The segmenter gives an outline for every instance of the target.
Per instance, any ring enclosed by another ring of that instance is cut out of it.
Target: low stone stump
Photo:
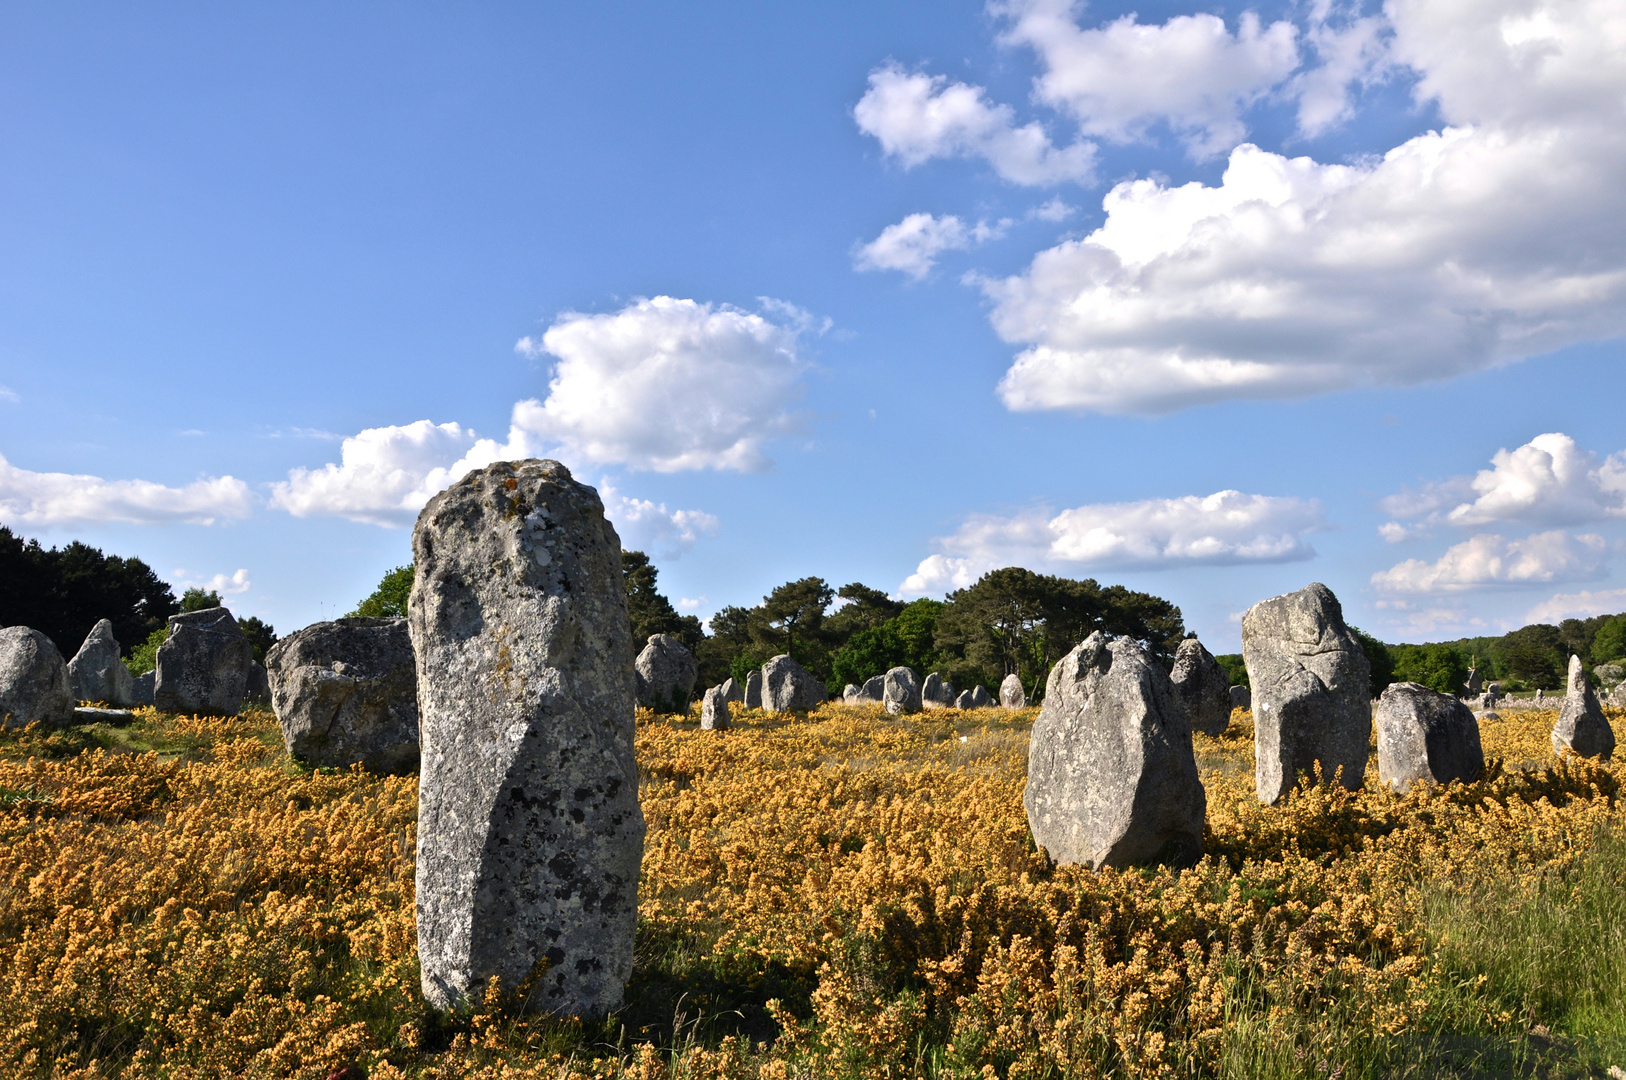
[[[1379,699],[1375,714],[1377,730],[1380,781],[1403,793],[1418,781],[1444,785],[1453,781],[1472,782],[1482,774],[1484,761],[1478,721],[1467,705],[1455,698],[1409,681],[1389,685]]]
[[[266,656],[271,701],[290,755],[308,765],[343,768],[359,763],[376,774],[406,774],[418,769],[420,740],[415,656],[406,618],[350,617],[311,625],[278,641]]]

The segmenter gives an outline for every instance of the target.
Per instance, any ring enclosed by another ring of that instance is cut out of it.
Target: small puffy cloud
[[[855,268],[861,271],[897,270],[919,281],[931,271],[938,255],[947,250],[962,250],[1001,236],[1010,223],[1007,219],[991,225],[983,221],[970,226],[954,215],[935,216],[922,212],[908,215],[901,221],[886,227],[875,240],[857,246],[854,252]]]
[[[1418,96],[1437,103],[1449,126],[1409,139],[1378,158],[1345,165],[1281,156],[1244,143],[1233,151],[1219,186],[1143,179],[1118,184],[1104,199],[1105,222],[1096,232],[1040,252],[1021,275],[983,283],[1000,337],[1022,347],[998,388],[1008,408],[1154,414],[1230,399],[1287,399],[1363,386],[1403,385],[1448,378],[1626,332],[1626,73],[1626,20],[1613,0],[1532,3],[1528,0],[1393,0],[1384,8],[1394,26],[1389,56],[1418,75]]]
[[[1370,582],[1382,593],[1419,594],[1466,591],[1485,587],[1534,585],[1599,579],[1607,572],[1608,543],[1600,536],[1589,534],[1573,535],[1561,530],[1554,530],[1511,541],[1494,534],[1480,534],[1451,547],[1434,563],[1412,558],[1373,575]]]
[[[982,88],[960,83],[949,83],[946,77],[914,73],[890,64],[870,72],[868,89],[852,111],[859,129],[880,141],[884,153],[909,169],[935,158],[980,158],[987,161],[1002,178],[1021,185],[1044,186],[1068,181],[1087,182],[1093,177],[1096,147],[1085,141],[1058,149],[1037,121],[1017,128],[1011,106],[989,103]]]
[[[1082,5],[1069,0],[1014,0],[995,8],[1011,20],[1003,40],[1033,48],[1045,70],[1035,81],[1036,99],[1073,115],[1083,133],[1122,142],[1143,138],[1149,125],[1162,121],[1178,134],[1195,157],[1211,157],[1231,149],[1246,135],[1241,113],[1291,74],[1299,64],[1296,27],[1282,20],[1265,27],[1253,12],[1243,13],[1233,34],[1219,17],[1209,14],[1175,16],[1162,24],[1140,24],[1133,13],[1091,30],[1076,24]]]
[[[173,572],[177,583],[183,588],[197,588],[218,593],[223,596],[232,595],[240,595],[250,590],[251,583],[248,569],[240,568],[229,576],[223,573],[218,573],[206,579],[196,579],[185,568],[178,568]]]
[[[1626,516],[1626,451],[1601,460],[1563,433],[1545,433],[1512,450],[1500,449],[1492,456],[1492,467],[1478,472],[1474,477],[1454,477],[1382,500],[1379,506],[1395,518],[1472,527],[1503,523],[1521,523],[1546,526],[1583,524]],[[1409,531],[1392,522],[1382,528]]]
[[[0,520],[13,525],[45,526],[105,522],[144,524],[182,523],[212,525],[218,521],[250,516],[252,501],[247,483],[229,476],[202,479],[178,488],[141,480],[107,480],[92,475],[38,472],[17,468],[0,455]]]
[[[1029,219],[1055,223],[1066,219],[1077,212],[1077,208],[1058,198],[1053,198],[1030,210],[1025,216]]]
[[[762,448],[770,438],[802,431],[805,420],[791,409],[803,394],[802,376],[808,365],[798,355],[798,339],[813,320],[791,305],[766,305],[779,321],[731,307],[657,295],[608,314],[563,313],[537,341],[522,338],[518,350],[557,358],[545,401],[523,401],[514,407],[514,429],[556,446],[566,458],[665,472],[700,469],[762,471],[772,465]]]
[[[1560,593],[1530,608],[1523,618],[1525,623],[1541,623],[1556,624],[1568,618],[1583,618],[1626,611],[1626,588],[1606,590],[1584,590],[1573,593]]]
[[[272,504],[296,516],[334,516],[384,527],[412,526],[426,501],[470,472],[497,461],[523,459],[540,453],[523,430],[511,428],[506,444],[482,437],[454,422],[439,424],[422,419],[411,424],[366,429],[341,443],[341,463],[330,463],[319,469],[291,469],[288,480],[273,486]],[[699,537],[716,534],[718,519],[699,510],[668,510],[665,504],[624,496],[605,477],[598,488],[607,515],[627,548],[652,551],[671,559],[692,547]]]
[[[1321,64],[1297,74],[1291,82],[1293,95],[1298,101],[1298,129],[1303,136],[1316,136],[1351,118],[1354,113],[1350,90],[1355,85],[1370,85],[1381,80],[1392,70],[1393,62],[1389,53],[1390,25],[1383,15],[1345,18],[1336,25],[1328,18],[1331,6],[1324,1],[1316,5],[1306,38]]]
[[[1326,527],[1319,502],[1249,494],[1228,490],[1209,495],[1082,506],[1056,513],[1040,508],[1010,516],[976,515],[967,519],[953,535],[936,542],[941,551],[925,559],[899,589],[902,594],[913,595],[969,586],[990,569],[1014,565],[1054,569],[1112,568],[1157,569],[1181,566],[1287,562],[1312,558],[1315,554],[1304,535]]]

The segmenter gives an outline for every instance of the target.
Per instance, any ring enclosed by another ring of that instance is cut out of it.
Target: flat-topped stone
[[[153,705],[161,711],[186,714],[236,716],[245,697],[254,660],[252,646],[229,611],[222,606],[169,616],[169,636],[157,650]]]
[[[1403,793],[1418,780],[1439,785],[1455,781],[1470,782],[1480,777],[1484,762],[1478,723],[1468,706],[1456,698],[1412,682],[1393,683],[1382,692],[1375,711],[1380,781]]]
[[[763,690],[762,695],[762,708],[770,712],[805,712],[824,702],[828,698],[823,684],[787,654],[781,654],[768,660],[761,670]]]

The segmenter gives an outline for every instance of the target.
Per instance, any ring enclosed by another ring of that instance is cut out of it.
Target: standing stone
[[[1534,699],[1541,702],[1544,698],[1544,690],[1541,688],[1537,688],[1534,695]]]
[[[743,701],[744,707],[750,709],[762,709],[762,676],[760,670],[752,670],[747,676]]]
[[[1478,723],[1469,707],[1454,696],[1442,694],[1414,682],[1401,682],[1388,685],[1379,699],[1375,713],[1377,733],[1380,781],[1403,793],[1418,780],[1440,785],[1456,780],[1471,782],[1479,778],[1484,762]]]
[[[1206,797],[1194,759],[1190,729],[1163,670],[1138,643],[1128,639],[1109,641],[1098,630],[1053,667],[1044,704],[1032,730],[1024,805],[1034,839],[1057,863],[1120,867],[1153,860],[1189,865],[1201,856]]]
[[[919,712],[923,706],[920,684],[913,671],[900,665],[889,670],[883,675],[883,687],[882,702],[887,713],[891,715]]]
[[[134,677],[132,688],[132,705],[153,706],[156,670],[143,673]]]
[[[133,703],[134,679],[121,657],[121,646],[114,636],[111,621],[105,618],[98,621],[68,664],[71,691],[76,701],[104,702],[114,706],[125,706]]]
[[[51,725],[64,725],[73,722],[75,704],[67,667],[55,645],[45,634],[24,626],[12,626],[0,630],[0,728],[21,728],[35,722]]]
[[[973,696],[971,690],[966,690],[959,693],[956,698],[954,707],[959,710],[963,711],[968,710],[974,707],[972,703]]]
[[[845,704],[858,704],[861,692],[859,686],[849,683],[843,688],[842,699]]]
[[[953,685],[947,682],[936,672],[929,673],[921,689],[921,698],[923,707],[929,709],[948,708],[953,707],[955,697]]]
[[[733,678],[729,676],[721,685],[724,697],[728,701],[732,703],[743,703],[745,696],[743,687]]]
[[[1371,733],[1370,668],[1361,646],[1343,620],[1340,604],[1328,587],[1316,582],[1299,591],[1256,603],[1242,618],[1243,653],[1251,687],[1259,691],[1254,703],[1257,796],[1268,805],[1277,802],[1318,761],[1328,780],[1341,765],[1341,784],[1352,791],[1362,787]]]
[[[248,687],[251,667],[254,663],[252,647],[227,608],[217,607],[169,616],[169,636],[157,651],[153,702],[158,710],[176,713],[235,716],[238,712]]]
[[[1185,711],[1192,729],[1211,736],[1223,733],[1228,726],[1232,707],[1228,676],[1212,655],[1196,638],[1188,638],[1182,641],[1177,651],[1171,675],[1171,685],[1177,701]]]
[[[1603,713],[1596,694],[1587,683],[1583,666],[1578,656],[1572,655],[1569,663],[1566,695],[1561,706],[1559,717],[1551,733],[1551,740],[1556,754],[1566,750],[1582,757],[1609,760],[1615,745],[1615,736]]]
[[[731,714],[730,701],[722,687],[714,687],[706,691],[703,699],[700,726],[702,730],[713,730],[722,731],[731,728]]]
[[[1251,692],[1249,687],[1238,684],[1230,687],[1230,701],[1232,709],[1251,709]]]
[[[477,469],[429,501],[414,528],[415,580],[409,604],[409,629],[415,650],[422,753],[417,858],[417,922],[423,993],[439,1009],[478,999],[492,975],[511,991],[531,978],[528,1007],[562,1015],[601,1017],[619,1006],[632,966],[638,883],[644,836],[634,749],[635,678],[619,541],[596,493],[557,462],[532,459]]]
[[[1477,697],[1482,691],[1482,680],[1476,667],[1469,667],[1464,687],[1466,697]]]
[[[827,699],[825,688],[814,676],[786,654],[781,654],[770,659],[762,668],[762,709],[771,712],[804,712],[813,708]]]
[[[1486,687],[1485,692],[1486,708],[1495,708],[1501,695],[1502,689],[1500,682],[1491,682]]]
[[[972,689],[971,708],[986,708],[993,707],[996,703],[993,697],[983,685],[979,684]]]
[[[1000,703],[1003,708],[1013,710],[1025,708],[1027,703],[1025,693],[1020,678],[1015,674],[1007,674],[1001,683],[999,693]]]
[[[405,618],[350,617],[312,625],[279,640],[266,655],[271,700],[290,755],[311,765],[343,768],[359,763],[376,774],[406,774],[419,765],[419,723],[415,658],[407,622]]]
[[[636,659],[637,692],[639,704],[662,713],[687,714],[698,672],[698,665],[693,653],[676,638],[665,634],[654,634],[649,637],[647,643]]]
[[[878,704],[883,702],[885,683],[885,675],[877,675],[867,680],[860,690],[859,697],[861,702]]]

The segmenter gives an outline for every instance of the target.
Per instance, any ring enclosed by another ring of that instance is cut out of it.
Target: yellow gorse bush
[[[1195,739],[1209,804],[1205,859],[1192,870],[1089,871],[1051,866],[1031,844],[1022,805],[1028,728],[1035,713],[939,711],[899,720],[876,709],[830,705],[803,719],[748,716],[727,734],[698,731],[691,720],[641,717],[637,748],[648,833],[643,867],[639,960],[622,1024],[591,1025],[516,1016],[497,985],[472,1012],[446,1020],[426,1011],[419,993],[412,908],[416,780],[296,769],[281,751],[268,713],[233,720],[145,717],[184,749],[173,753],[65,752],[60,734],[13,732],[0,768],[0,1069],[14,1076],[323,1076],[352,1062],[374,1076],[1155,1076],[1223,1074],[1241,1031],[1278,1041],[1309,1062],[1335,1057],[1352,1017],[1377,1035],[1405,1039],[1443,990],[1422,917],[1430,890],[1470,890],[1491,879],[1537,885],[1582,859],[1601,830],[1617,827],[1621,765],[1555,760],[1547,740],[1553,713],[1515,712],[1482,727],[1490,767],[1478,783],[1396,794],[1378,789],[1375,757],[1362,792],[1321,783],[1267,808],[1253,797],[1251,717],[1239,710],[1226,736]]]

